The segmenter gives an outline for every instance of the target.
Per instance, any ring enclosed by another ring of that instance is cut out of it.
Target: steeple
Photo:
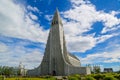
[[[52,26],[56,24],[61,24],[62,26],[62,23],[58,9],[56,7],[56,11],[55,11],[53,19],[51,24]]]

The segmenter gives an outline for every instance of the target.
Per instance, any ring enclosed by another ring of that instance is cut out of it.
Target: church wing
[[[82,66],[81,65],[80,60],[74,55],[70,53],[68,53],[69,55],[69,60],[71,64],[72,65],[78,67]]]

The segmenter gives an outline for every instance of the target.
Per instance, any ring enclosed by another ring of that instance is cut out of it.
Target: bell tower
[[[67,56],[67,52],[65,44],[65,40],[64,35],[63,26],[59,13],[57,8],[56,11],[54,15],[53,19],[51,23],[51,28],[49,34],[48,41],[47,39],[47,44],[45,50],[45,52],[42,63],[41,64],[41,74],[44,75],[50,74],[55,75],[64,75],[65,71],[64,73],[65,69],[64,71],[64,65],[65,61],[64,61],[64,57],[66,57],[65,59],[67,59],[69,63],[69,61]]]

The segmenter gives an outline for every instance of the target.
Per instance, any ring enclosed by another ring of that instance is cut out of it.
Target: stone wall
[[[90,67],[77,67],[67,64],[66,63],[65,70],[65,75],[78,74],[82,74],[86,75],[87,74],[91,74]]]

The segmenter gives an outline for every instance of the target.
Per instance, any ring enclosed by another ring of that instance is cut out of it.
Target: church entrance
[[[52,75],[55,76],[56,76],[56,72],[57,71],[53,70]]]

